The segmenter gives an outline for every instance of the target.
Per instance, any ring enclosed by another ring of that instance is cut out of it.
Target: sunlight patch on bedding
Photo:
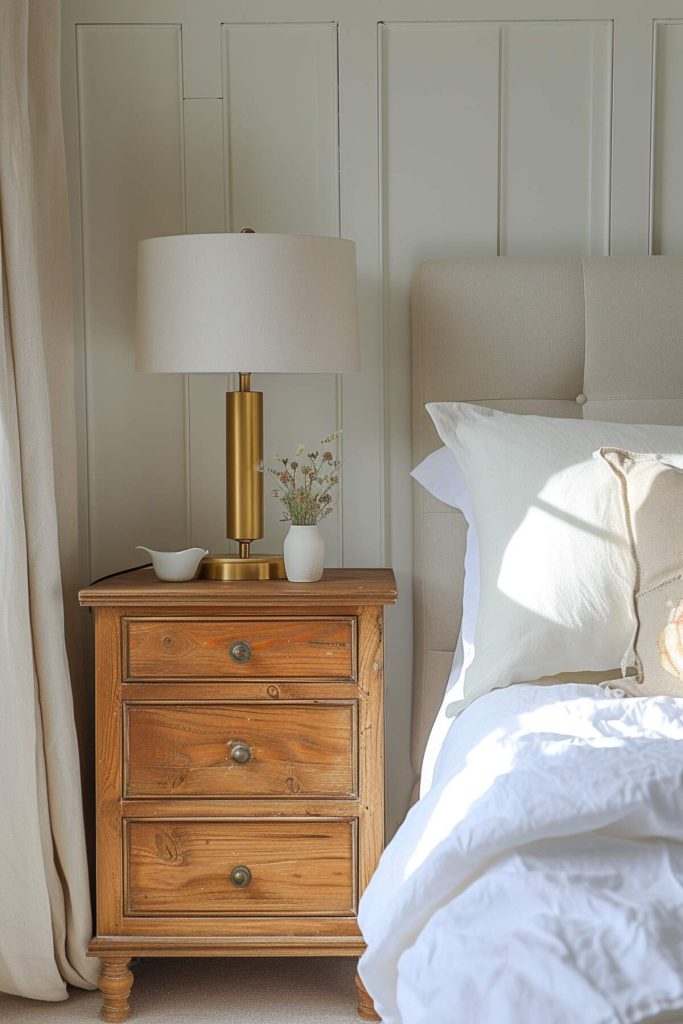
[[[616,730],[614,721],[610,719],[608,734],[598,728],[596,723],[583,713],[588,703],[594,708],[594,697],[570,701],[553,703],[516,715],[517,727],[515,731],[521,740],[528,733],[533,733],[542,744],[542,751],[545,755],[553,744],[571,742],[588,742],[591,746],[616,745],[623,745],[624,737],[614,735],[615,731],[621,732],[624,723],[618,722]],[[546,738],[542,741],[537,734],[545,734]]]
[[[662,717],[658,715],[655,703],[649,698],[648,715],[631,714],[627,706],[624,715],[615,717],[602,689],[590,696],[558,701],[516,714],[515,736],[511,737],[517,745],[527,734],[533,734],[542,754],[551,753],[553,745],[569,743],[575,744],[580,743],[596,748],[622,746],[631,738],[647,735],[648,731],[644,729],[644,723],[651,719],[653,725],[652,734],[656,735],[663,726]]]
[[[596,686],[596,692],[589,696],[550,702],[516,714],[503,728],[496,728],[470,751],[463,766],[443,786],[412,854],[406,863],[404,880],[418,869],[437,846],[447,838],[457,824],[461,823],[475,803],[487,793],[499,777],[512,771],[523,747],[532,736],[539,766],[545,757],[550,761],[566,753],[568,747],[580,745],[600,749],[623,747],[630,738],[644,735],[642,715],[616,717],[611,714],[611,703]],[[606,712],[604,721],[595,702],[603,704]]]
[[[673,729],[683,738],[683,715],[674,724],[670,720],[671,698],[633,698],[615,714],[615,699],[606,696],[604,691],[591,684],[578,684],[585,695],[569,697],[563,686],[563,698],[520,710],[508,717],[504,727],[496,727],[477,742],[457,768],[448,759],[439,766],[431,794],[434,801],[415,846],[405,863],[403,879],[407,879],[421,867],[434,850],[451,836],[477,803],[491,791],[499,777],[512,773],[518,761],[528,762],[530,746],[539,781],[552,770],[554,761],[562,762],[571,748],[582,747],[596,751],[623,748],[650,735],[654,738]],[[445,772],[452,772],[444,783],[437,777]],[[488,707],[493,695],[480,698]],[[538,694],[538,688],[524,686]],[[476,702],[482,713],[484,705]]]
[[[420,867],[433,850],[452,833],[454,826],[463,821],[473,804],[486,794],[497,777],[510,771],[515,759],[515,747],[503,742],[503,729],[497,728],[470,751],[462,769],[453,776],[442,790],[412,854],[406,863],[404,880]]]
[[[533,505],[529,507],[519,525],[510,538],[501,557],[497,585],[498,590],[516,604],[553,623],[567,626],[567,605],[555,606],[549,598],[562,595],[562,591],[552,584],[562,578],[571,562],[571,551],[576,542],[575,532],[599,538],[608,544],[595,546],[596,574],[601,570],[600,562],[609,562],[609,547],[624,545],[624,538],[605,530],[600,523],[577,517],[570,512],[539,496]],[[538,536],[543,536],[544,562],[539,562],[536,547]],[[589,604],[602,604],[597,596],[588,592],[585,596]],[[534,572],[529,572],[529,565],[534,566]],[[607,564],[601,568],[607,572]]]

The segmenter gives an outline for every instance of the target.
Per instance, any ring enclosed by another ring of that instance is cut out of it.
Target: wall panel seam
[[[376,69],[377,143],[378,174],[377,178],[378,200],[378,246],[379,317],[378,332],[379,354],[380,446],[380,538],[382,565],[386,566],[390,559],[391,534],[390,511],[388,505],[390,461],[389,455],[390,421],[388,375],[388,347],[386,343],[386,333],[388,318],[389,291],[386,264],[386,244],[387,202],[385,145],[386,121],[384,111],[385,81],[385,44],[386,22],[377,22]]]
[[[656,127],[657,79],[657,63],[658,29],[661,22],[657,19],[653,19],[652,24],[651,54],[650,99],[650,138],[648,197],[648,254],[653,255],[654,243],[655,161]]]
[[[89,418],[87,339],[85,267],[83,173],[83,158],[81,134],[81,91],[78,30],[80,25],[73,24],[74,63],[76,92],[75,131],[78,148],[77,160],[78,172],[79,226],[79,248],[81,288],[79,300],[82,323],[81,371],[84,388],[84,393],[82,397],[85,438],[85,474],[84,489],[85,493],[87,570],[88,582],[93,579],[93,537],[92,522],[93,514],[90,482],[91,434]],[[83,528],[83,524],[79,524],[79,528]]]
[[[496,218],[496,253],[499,257],[502,253],[503,183],[503,94],[504,84],[503,80],[504,70],[504,26],[498,25],[498,109],[497,138],[497,192],[496,199],[497,203]]]
[[[335,86],[335,113],[336,119],[335,142],[336,177],[336,206],[337,234],[340,238],[342,232],[341,159],[340,79],[339,36],[339,23],[334,22],[334,35],[335,57],[334,64]],[[335,374],[336,422],[335,429],[342,433],[337,443],[340,456],[343,460],[344,448],[344,438],[343,434],[344,424],[343,378],[341,374]],[[344,476],[342,472],[339,482],[337,526],[338,565],[344,567]]]
[[[611,18],[610,25],[610,50],[609,54],[610,64],[609,111],[608,140],[608,157],[609,164],[607,171],[608,203],[606,212],[607,224],[606,255],[611,255],[612,237],[612,209],[614,152],[614,77],[615,55],[615,21]]]
[[[186,161],[185,104],[184,38],[182,25],[180,23],[178,35],[178,49],[180,93],[178,97],[179,108],[180,152],[181,166],[180,170],[182,195],[182,225],[183,233],[187,233],[187,184]],[[191,466],[189,400],[189,378],[186,373],[183,377],[183,414],[185,497],[185,532],[186,544],[189,548],[191,535]]]

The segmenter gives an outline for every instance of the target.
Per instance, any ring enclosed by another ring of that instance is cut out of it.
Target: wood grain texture
[[[174,681],[170,687],[168,680],[134,682],[130,681],[124,682],[121,690],[123,699],[129,702],[139,701],[146,702],[173,698],[174,702],[187,701],[238,701],[263,702],[277,706],[280,702],[297,700],[307,702],[311,700],[346,700],[356,696],[356,686],[349,680],[326,681],[315,680],[313,684],[310,680],[279,680],[268,680],[195,681]]]
[[[179,807],[178,800],[166,797],[154,798],[149,797],[126,799],[121,803],[121,814],[128,819],[145,819],[158,818],[163,819],[171,814],[180,814],[200,818],[252,818],[256,815],[277,818],[291,818],[305,814],[310,817],[344,818],[357,816],[358,803],[357,798],[344,798],[338,799],[304,796],[290,797],[186,797]]]
[[[151,569],[143,569],[107,580],[82,590],[78,597],[82,605],[126,606],[130,607],[187,608],[206,605],[233,610],[279,607],[280,612],[300,607],[313,607],[319,612],[326,606],[333,605],[337,607],[395,603],[397,594],[395,577],[391,569],[345,569],[325,569],[321,582],[308,584],[285,581],[265,581],[229,582],[198,580],[182,583],[163,583],[158,580]]]
[[[256,588],[209,583],[211,594],[185,583],[181,596],[170,597],[163,585],[139,572],[117,580],[109,606],[100,602],[100,584],[85,594],[86,603],[96,596],[96,661],[98,844],[98,929],[88,951],[112,963],[106,980],[116,1001],[110,1012],[127,1012],[125,963],[130,956],[360,956],[365,948],[356,917],[358,899],[376,866],[383,845],[383,604],[396,598],[393,573],[355,570],[328,576],[327,588],[316,585],[277,589],[261,583]],[[227,638],[226,623],[239,630],[238,639],[257,639],[272,665],[273,679],[200,676]],[[321,636],[325,642],[342,642],[347,674],[350,646],[353,678],[286,678],[291,647]],[[127,629],[133,623],[154,640],[152,660],[161,675],[151,681],[126,681]],[[190,642],[174,632],[173,650],[188,644],[183,660],[187,676],[173,681],[158,664],[159,638],[190,623]],[[253,759],[237,764],[229,755],[235,739],[247,744]],[[245,888],[235,887],[230,874],[237,866],[248,866],[252,876]],[[250,625],[259,629],[248,638],[243,630]]]
[[[355,914],[323,916],[319,913],[303,914],[270,914],[258,913],[241,915],[220,913],[187,914],[176,913],[127,915],[124,919],[125,927],[120,937],[123,942],[143,943],[148,941],[153,944],[163,942],[168,948],[178,941],[190,946],[196,940],[202,944],[208,943],[223,949],[227,957],[233,948],[254,947],[278,955],[283,944],[292,948],[302,944],[314,945],[319,942],[348,946],[350,956],[353,944],[357,955],[365,948]]]
[[[160,822],[131,821],[126,827],[127,911],[132,914],[203,913],[239,915],[248,914],[348,914],[355,911],[355,889],[354,824],[346,821],[190,821],[175,820]],[[241,889],[230,875],[237,870],[249,870],[252,879]]]
[[[126,797],[309,797],[353,797],[356,787],[356,740],[355,701],[340,705],[310,704],[265,705],[256,703],[171,705],[165,704],[134,704],[125,706],[126,772]],[[250,757],[243,764],[234,756]]]
[[[220,957],[233,956],[264,957],[298,957],[359,956],[365,951],[365,944],[360,936],[328,936],[323,934],[297,936],[281,930],[277,932],[272,931],[266,936],[231,936],[222,938],[211,936],[186,936],[178,934],[154,935],[98,936],[91,941],[87,956],[125,955],[132,957]]]
[[[121,634],[120,617],[114,609],[100,608],[96,613],[95,653],[96,689],[95,699],[96,753],[97,874],[96,881],[97,931],[104,933],[115,933],[121,930],[121,917],[123,901],[121,864],[122,832],[120,801],[122,790],[122,755],[121,652]]]
[[[125,620],[127,657],[126,679],[201,679],[212,678],[237,679],[326,678],[355,679],[355,624],[352,618],[311,619],[295,617],[283,619],[264,618],[248,620],[131,618]],[[230,653],[232,646],[248,644],[249,658],[243,663],[235,662]]]
[[[133,982],[133,973],[128,969],[129,957],[108,957],[103,959],[99,982],[99,988],[103,995],[103,1004],[101,1010],[101,1018],[108,1022],[121,1022],[126,1020],[130,1014],[129,997]]]
[[[383,711],[384,689],[383,682],[384,612],[382,607],[364,609],[359,618],[359,629],[363,639],[360,651],[359,678],[359,743],[360,765],[359,843],[359,895],[363,893],[377,865],[384,846],[384,722]]]

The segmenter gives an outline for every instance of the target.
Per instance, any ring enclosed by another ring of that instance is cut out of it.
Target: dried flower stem
[[[305,445],[299,445],[293,459],[274,453],[274,458],[280,466],[268,469],[277,482],[277,486],[271,494],[280,500],[284,509],[283,521],[296,525],[315,525],[332,512],[332,489],[339,484],[341,461],[327,446],[335,443],[341,435],[341,431],[337,431],[322,439],[317,450],[307,452],[307,461],[303,463],[298,462],[305,450]]]

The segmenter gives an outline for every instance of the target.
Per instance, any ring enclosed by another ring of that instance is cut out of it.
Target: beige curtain
[[[2,279],[0,345],[0,991],[55,1001],[67,997],[66,983],[91,988],[97,976],[98,962],[85,956],[91,921],[73,694],[83,704],[83,658],[76,607],[77,545],[73,339],[68,271],[70,261],[59,78],[60,44],[60,0],[0,0],[0,259]],[[65,606],[71,668],[65,638]]]

